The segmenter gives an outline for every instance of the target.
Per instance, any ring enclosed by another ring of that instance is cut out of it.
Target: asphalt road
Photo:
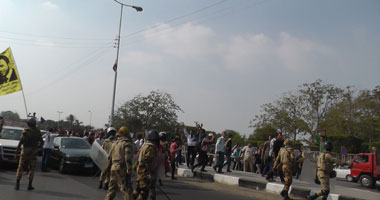
[[[0,199],[11,200],[27,199],[30,200],[39,200],[43,199],[50,200],[65,200],[104,199],[106,191],[97,188],[98,182],[98,178],[90,175],[72,174],[61,174],[55,170],[48,172],[41,172],[37,167],[34,184],[35,190],[31,191],[26,190],[28,182],[27,176],[23,176],[20,189],[19,191],[14,190],[16,170],[16,165],[8,165],[0,164]],[[236,187],[201,181],[196,179],[180,178],[177,180],[163,179],[164,186],[157,189],[157,200],[192,200],[196,199],[223,200],[240,200],[265,199],[269,200],[280,199],[280,195],[265,192]],[[115,199],[122,200],[120,192]]]

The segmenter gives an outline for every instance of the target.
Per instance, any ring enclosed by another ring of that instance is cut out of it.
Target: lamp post
[[[57,128],[59,128],[60,119],[60,115],[64,112],[62,111],[57,111],[58,115],[58,121]]]
[[[117,75],[117,71],[119,55],[120,44],[120,40],[121,28],[122,20],[123,8],[124,6],[129,7],[134,9],[138,12],[142,12],[143,10],[143,8],[137,6],[133,6],[125,4],[122,3],[116,0],[113,0],[117,3],[120,4],[121,8],[120,20],[119,27],[119,33],[117,39],[117,55],[115,64],[113,68],[115,72],[114,80],[113,95],[112,102],[111,115],[110,122],[110,126],[113,126],[114,116],[114,107],[116,91]]]
[[[92,115],[92,111],[91,110],[87,111],[90,113],[90,116],[89,125],[91,129],[91,123]]]

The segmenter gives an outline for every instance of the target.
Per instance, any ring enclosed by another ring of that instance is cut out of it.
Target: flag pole
[[[14,63],[15,67],[20,83],[23,97],[24,103],[26,114],[26,118],[28,118],[28,112],[27,107],[26,100],[23,88],[20,74],[19,74],[17,66],[16,61],[14,58],[13,53],[10,47],[9,48],[11,53],[12,59]]]

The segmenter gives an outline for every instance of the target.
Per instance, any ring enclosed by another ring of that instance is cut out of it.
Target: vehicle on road
[[[57,167],[61,173],[66,173],[74,171],[83,171],[87,172],[92,173],[96,171],[96,167],[90,157],[89,154],[91,146],[87,141],[82,138],[76,137],[56,137],[54,140],[54,147],[49,156],[48,163],[51,166]]]
[[[376,150],[372,153],[360,153],[356,155],[352,161],[352,165],[351,169],[350,174],[355,182],[358,181],[361,185],[369,188],[373,188],[375,186],[375,182],[380,179],[380,154],[378,154]]]
[[[13,159],[21,136],[22,132],[25,129],[21,127],[18,127],[4,126],[2,131],[0,134],[0,160],[3,162],[17,163],[17,159]]]
[[[349,166],[337,166],[333,169],[335,170],[337,175],[336,174],[336,178],[341,179],[345,179],[350,182],[352,181],[351,171]]]

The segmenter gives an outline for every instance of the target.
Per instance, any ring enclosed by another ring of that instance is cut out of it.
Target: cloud
[[[41,3],[41,6],[48,9],[57,9],[58,7],[59,6],[55,4],[50,1],[46,1],[48,2]]]
[[[192,58],[196,58],[208,55],[211,51],[212,43],[210,40],[215,34],[211,28],[199,25],[195,25],[188,23],[178,27],[173,27],[167,24],[158,24],[157,28],[144,32],[144,38],[149,41],[149,43],[161,48],[165,53],[183,58],[189,57]],[[154,36],[154,40],[150,39]]]
[[[270,67],[281,67],[286,69],[293,70],[314,66],[316,61],[319,60],[334,56],[334,51],[328,47],[309,40],[300,39],[285,32],[279,33],[279,39],[268,36],[262,33],[258,34],[252,34],[245,36],[236,36],[231,39],[229,43],[221,46],[225,49],[223,53],[225,67],[231,69],[261,68]]]

